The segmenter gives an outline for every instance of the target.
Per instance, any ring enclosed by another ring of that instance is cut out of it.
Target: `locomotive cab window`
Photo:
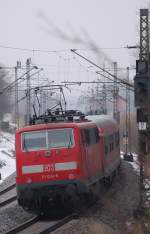
[[[54,148],[69,148],[73,146],[74,144],[73,130],[71,129],[67,129],[67,128],[65,129],[55,129],[43,131],[37,131],[27,132],[22,134],[22,150],[25,151],[30,151],[47,149]]]
[[[73,146],[73,134],[72,129],[60,129],[58,130],[52,130],[48,131],[48,146],[49,148],[53,148],[68,147],[68,148]]]
[[[22,149],[25,151],[31,150],[46,149],[46,132],[44,131],[34,131],[36,132],[32,132],[24,133],[22,137]]]

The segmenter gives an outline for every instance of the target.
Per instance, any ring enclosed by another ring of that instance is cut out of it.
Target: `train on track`
[[[16,173],[17,197],[19,205],[25,209],[35,213],[47,212],[60,204],[64,204],[71,207],[76,206],[78,200],[85,200],[99,192],[103,186],[111,182],[112,177],[117,173],[121,162],[120,155],[119,132],[119,127],[115,120],[113,120],[109,115],[91,116],[87,116],[86,118],[82,115],[75,118],[68,116],[67,118],[63,118],[58,115],[56,117],[52,116],[44,120],[45,123],[39,121],[31,121],[32,125],[26,126],[20,129],[16,133]]]

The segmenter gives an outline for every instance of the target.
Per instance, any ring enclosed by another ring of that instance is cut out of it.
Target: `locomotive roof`
[[[100,127],[103,126],[103,127],[106,126],[111,125],[116,126],[117,124],[116,120],[111,117],[113,116],[107,115],[90,115],[92,116],[87,116],[87,119],[90,120]]]
[[[21,132],[30,131],[40,130],[50,128],[57,128],[74,127],[83,127],[87,126],[91,127],[96,125],[95,124],[100,128],[110,127],[108,126],[116,127],[117,125],[116,121],[110,116],[108,115],[95,115],[90,116],[86,116],[86,120],[82,121],[62,122],[47,123],[41,124],[31,125],[20,128],[17,132]]]

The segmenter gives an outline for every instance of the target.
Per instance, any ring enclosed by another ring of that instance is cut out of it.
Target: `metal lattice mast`
[[[138,157],[140,164],[140,195],[139,210],[145,211],[148,206],[150,209],[150,104],[149,106],[150,100],[150,81],[149,46],[149,14],[148,9],[141,9],[140,12],[140,51],[139,60],[137,60],[136,68],[135,85],[135,105],[137,108],[137,115],[139,142],[139,148]]]
[[[148,189],[150,192],[150,186],[146,185],[146,188],[145,185],[145,181],[147,180],[144,175],[145,173],[145,157],[147,153],[146,151],[148,145],[149,139],[148,140],[147,130],[143,135],[143,133],[140,129],[139,132],[139,152],[140,170],[140,207],[145,207],[145,205],[149,205],[147,203],[147,197]],[[140,61],[144,61],[147,62],[148,67],[149,67],[149,20],[148,9],[141,9],[140,12]],[[144,108],[146,112],[149,112],[148,108],[146,105]],[[149,68],[148,69],[147,72],[149,76]]]
[[[104,114],[107,114],[107,95],[106,84],[104,84],[103,87],[103,103],[104,109],[103,107],[104,111]],[[103,65],[103,69],[105,70],[105,62]],[[105,75],[104,71],[103,74],[104,75]]]
[[[119,122],[119,116],[118,101],[118,93],[117,78],[117,64],[118,63],[114,62],[114,80],[113,95],[113,115],[115,119]]]
[[[41,106],[39,108],[39,115],[43,114],[44,113],[43,108],[43,92],[41,90],[39,93],[39,101]]]
[[[126,134],[125,150],[125,155],[131,155],[129,156],[133,155],[131,153],[131,135],[130,120],[130,91],[126,85],[126,131],[125,136]],[[127,67],[127,82],[129,82],[129,67]]]
[[[17,82],[18,74],[18,70],[17,72],[18,69],[16,65],[15,70],[15,126],[18,130],[18,114],[19,116],[18,112],[19,114],[18,101],[18,80]]]
[[[141,9],[140,12],[140,59],[141,61],[145,61],[145,59],[148,63],[149,65],[149,22],[148,9]]]
[[[43,100],[42,104],[43,108],[43,114],[45,112],[48,107],[47,106],[47,99],[46,101],[47,97],[46,92],[43,92]]]
[[[132,154],[131,151],[131,120],[130,116],[131,118],[130,113],[131,115],[130,110],[130,88],[129,90],[127,86],[126,85],[127,93],[127,99],[126,97],[127,101],[127,108],[128,122],[128,151],[130,155]],[[129,80],[130,74],[129,67],[127,67],[127,80],[129,83],[130,78]]]
[[[102,94],[103,104],[103,114],[107,114],[107,99],[106,86],[107,85],[103,84]]]
[[[26,94],[27,95],[26,102],[26,124],[28,124],[30,120],[31,112],[31,103],[30,88],[30,68],[31,60],[29,57],[26,62],[26,69],[27,73],[26,77],[27,75],[26,79],[27,83],[26,82],[27,87]]]
[[[21,62],[19,61],[17,61],[17,66],[15,68],[15,123],[17,130],[19,127],[19,110],[18,95],[18,69],[21,68]]]

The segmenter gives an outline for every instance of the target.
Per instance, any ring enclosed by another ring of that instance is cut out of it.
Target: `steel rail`
[[[54,231],[70,221],[75,217],[75,214],[72,214],[60,220],[56,221],[56,223],[53,222],[55,221],[47,221],[45,222],[50,223],[45,229],[45,230],[40,231],[38,230],[34,233],[43,234],[47,234],[53,231]],[[40,222],[41,220],[39,216],[37,216],[33,218],[20,225],[19,225],[12,229],[4,233],[7,234],[14,234],[19,233],[23,232],[21,231],[26,232],[26,228],[27,229],[31,227],[32,229],[32,225],[33,225],[37,223],[38,225],[38,221]],[[31,231],[27,230],[27,233],[31,233],[29,232]]]
[[[1,202],[0,203],[0,207],[2,207],[16,200],[17,198],[16,194],[15,196],[13,196],[9,198],[8,199]]]
[[[35,223],[40,219],[38,218],[40,217],[36,216],[31,219],[27,221],[20,225],[19,225],[12,229],[4,233],[7,234],[15,234],[20,232],[21,231],[22,231]]]
[[[0,195],[1,195],[7,192],[12,189],[16,186],[16,183],[13,184],[0,191]]]
[[[79,211],[79,213],[74,213],[67,216],[57,221],[49,220],[44,221],[46,225],[45,229],[43,228],[44,229],[40,231],[38,228],[39,226],[38,224],[43,225],[43,219],[40,218],[40,216],[36,216],[33,218],[27,221],[4,233],[5,234],[15,234],[23,232],[25,234],[33,233],[32,230],[32,225],[33,225],[37,223],[37,228],[36,230],[36,226],[33,226],[34,231],[35,231],[34,234],[48,234],[56,230],[69,222],[74,219],[75,219],[86,212],[87,210],[91,208],[91,206],[95,205],[96,202],[92,200],[84,210]],[[31,231],[30,229],[31,227]]]
[[[39,232],[39,234],[48,234],[54,231],[62,226],[70,221],[75,217],[76,217],[76,214],[72,214],[72,215],[66,217],[59,221],[57,221],[59,222],[47,228],[43,231]]]

